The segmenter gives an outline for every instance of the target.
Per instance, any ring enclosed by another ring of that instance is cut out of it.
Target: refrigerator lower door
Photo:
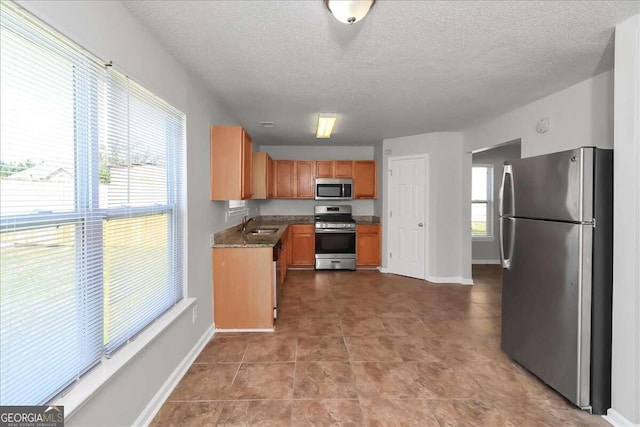
[[[512,358],[577,405],[586,408],[590,406],[591,282],[592,227],[587,225],[516,218],[501,218],[501,229],[510,229],[513,246],[510,251],[508,268],[503,268],[502,333],[502,349]]]

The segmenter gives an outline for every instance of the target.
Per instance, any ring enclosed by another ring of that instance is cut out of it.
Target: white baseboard
[[[473,285],[474,283],[471,278],[453,277],[441,277],[427,276],[424,280],[435,283],[453,283],[467,285]],[[387,268],[379,267],[379,271],[382,273],[386,273],[395,274]]]
[[[603,418],[612,425],[618,427],[640,427],[640,424],[636,423],[636,425],[627,419],[622,415],[613,409],[611,408],[607,410],[607,415],[604,415]]]
[[[472,264],[478,264],[485,265],[483,264],[496,265],[500,265],[501,263],[502,262],[498,259],[491,259],[489,260],[472,260]]]
[[[427,276],[424,280],[435,283],[453,283],[465,285],[474,285],[473,280],[469,278],[455,277],[443,277]]]
[[[198,356],[202,350],[210,340],[214,334],[215,329],[215,325],[212,324],[200,338],[191,350],[179,364],[151,400],[135,421],[133,426],[148,426],[159,411],[166,400]]]

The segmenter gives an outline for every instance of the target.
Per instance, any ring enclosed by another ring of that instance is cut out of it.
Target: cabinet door
[[[313,225],[291,225],[291,265],[300,266],[313,266],[315,262],[315,231]]]
[[[213,280],[214,310],[215,325],[220,329],[273,328],[273,271],[272,248],[215,248],[212,252]]]
[[[354,192],[354,198],[371,198],[375,199],[377,195],[376,165],[376,161],[353,161],[354,177],[353,175],[355,191]]]
[[[353,161],[335,161],[333,170],[335,178],[353,178]]]
[[[295,197],[295,189],[294,172],[295,162],[290,160],[279,160],[274,162],[276,169],[275,173],[276,179],[276,198],[291,198]]]
[[[253,152],[253,174],[252,172],[253,185],[252,190],[253,194],[252,199],[267,199],[267,186],[268,174],[267,153],[261,152]]]
[[[297,189],[296,194],[297,198],[314,198],[314,171],[315,161],[296,161],[296,179]]]
[[[381,252],[380,225],[357,225],[356,244],[356,264],[359,266],[379,266],[381,259]]]
[[[248,199],[252,197],[252,163],[253,159],[252,146],[252,140],[249,134],[243,129],[242,134],[242,182],[241,186],[242,190],[241,195],[241,199]]]
[[[316,169],[315,178],[333,178],[333,168],[334,162],[330,161],[316,161]]]
[[[250,197],[252,174],[251,168],[252,162],[251,139],[241,126],[212,126],[210,141],[210,194],[211,200],[238,200]]]
[[[267,154],[267,198],[275,198],[275,175],[274,160]]]

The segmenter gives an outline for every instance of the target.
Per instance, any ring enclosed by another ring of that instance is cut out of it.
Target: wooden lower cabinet
[[[289,227],[291,231],[291,265],[299,267],[312,267],[315,263],[315,229],[313,224],[301,224],[297,225],[292,225]]]
[[[356,225],[356,267],[376,267],[380,265],[381,259],[381,228],[380,224],[368,224],[364,225]]]
[[[215,325],[217,329],[260,329],[273,328],[273,286],[274,272],[272,247],[261,247],[257,248],[213,248],[212,253],[213,278],[214,312]]]
[[[281,248],[278,263],[279,261],[280,273],[280,279],[283,284],[285,281],[289,265],[291,264],[291,260],[290,235],[290,228],[289,226],[283,235],[280,240]]]

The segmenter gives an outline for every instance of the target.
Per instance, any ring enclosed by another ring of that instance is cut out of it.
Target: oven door
[[[315,235],[315,249],[316,269],[342,269],[355,270],[355,255],[356,235],[355,231],[333,230],[324,230],[316,230]]]

